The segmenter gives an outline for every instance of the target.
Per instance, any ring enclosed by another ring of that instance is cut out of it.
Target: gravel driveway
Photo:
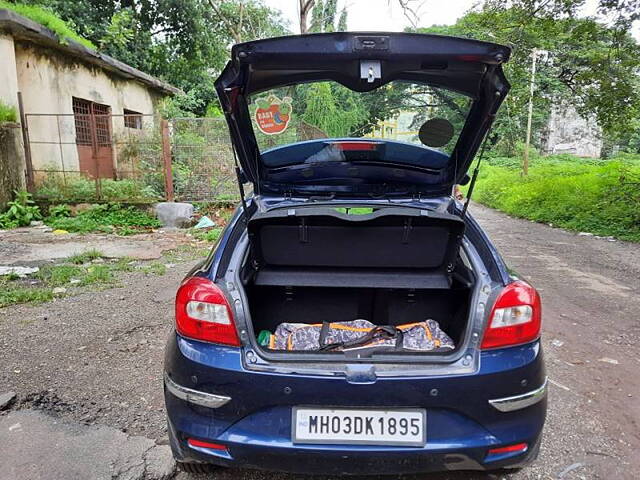
[[[542,293],[544,309],[544,343],[550,380],[549,415],[540,458],[536,465],[510,476],[515,479],[613,479],[631,479],[640,477],[640,458],[636,453],[640,447],[640,386],[638,344],[640,333],[640,246],[579,235],[517,219],[474,205],[470,210],[489,233],[511,267],[534,284]],[[123,278],[124,287],[86,293],[38,306],[14,306],[0,310],[0,391],[13,390],[19,395],[12,409],[36,409],[82,423],[112,426],[130,434],[149,438],[162,445],[166,440],[161,381],[163,348],[172,323],[172,300],[177,283],[195,262],[176,264],[163,276],[146,276],[137,272]],[[306,477],[235,470],[219,473],[219,479],[302,479]],[[439,479],[498,478],[490,475],[446,474],[427,477]],[[176,474],[182,480],[199,478],[184,474]]]

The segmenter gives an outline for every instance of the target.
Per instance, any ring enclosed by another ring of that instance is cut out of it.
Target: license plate
[[[424,446],[426,438],[426,414],[424,409],[401,409],[393,410],[375,409],[369,410],[363,409],[293,407],[292,434],[293,443],[391,445]]]

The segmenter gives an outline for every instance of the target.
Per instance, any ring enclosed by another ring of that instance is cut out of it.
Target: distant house
[[[560,102],[553,107],[548,123],[541,136],[542,154],[560,154],[567,153],[582,157],[600,158],[603,143],[601,129],[598,125],[595,117],[586,118],[580,115],[574,107],[564,102]]]
[[[58,170],[102,177],[115,177],[118,169],[118,154],[112,140],[119,135],[128,134],[142,129],[143,120],[156,113],[157,104],[162,98],[181,92],[177,88],[106,55],[97,52],[71,40],[61,40],[50,30],[9,10],[0,9],[0,98],[4,103],[18,107],[18,91],[22,95],[31,147],[33,170]]]

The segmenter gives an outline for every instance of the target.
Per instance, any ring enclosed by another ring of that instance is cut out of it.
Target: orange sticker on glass
[[[256,110],[255,111],[255,122],[261,132],[268,135],[272,135],[279,134],[285,131],[291,119],[292,113],[291,97],[284,97],[281,101],[276,95],[270,95],[266,97],[255,99]]]

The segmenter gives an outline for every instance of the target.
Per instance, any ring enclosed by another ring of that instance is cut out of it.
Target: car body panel
[[[343,376],[285,375],[247,370],[240,349],[190,340],[173,333],[168,342],[165,367],[168,375],[177,383],[194,389],[231,397],[229,403],[218,409],[209,409],[188,403],[165,392],[170,427],[174,438],[173,446],[179,461],[210,461],[217,464],[280,470],[286,465],[286,470],[303,473],[403,473],[447,469],[482,469],[518,465],[527,459],[527,455],[518,455],[485,465],[484,459],[489,448],[521,442],[530,443],[532,449],[538,442],[545,416],[546,399],[526,409],[505,414],[490,405],[488,400],[525,392],[543,384],[546,377],[539,342],[482,353],[480,369],[474,375],[439,377],[399,377],[381,378],[369,384],[352,384]],[[423,448],[344,445],[317,445],[293,444],[291,438],[291,408],[301,405],[367,407],[419,407],[427,410],[427,443]],[[230,458],[221,458],[214,452],[196,451],[186,445],[186,438],[197,438],[227,446]]]

